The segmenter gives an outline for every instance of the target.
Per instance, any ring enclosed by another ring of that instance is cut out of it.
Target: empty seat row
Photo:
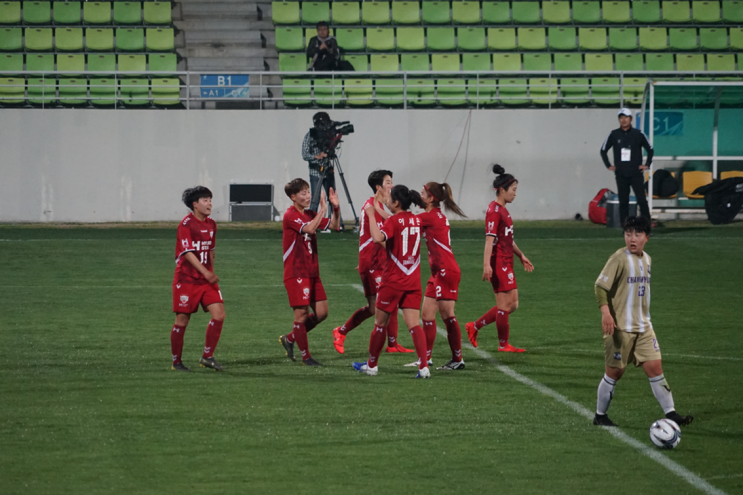
[[[59,28],[54,29],[50,28],[0,28],[0,51],[113,51],[174,51],[174,30],[170,28]]]
[[[68,72],[117,72],[168,73],[177,71],[177,54],[127,55],[103,54],[91,54],[86,57],[84,54],[26,54],[0,54],[0,71],[8,73],[28,71],[51,72],[55,71]]]
[[[662,22],[673,23],[708,23],[719,22],[738,23],[743,22],[743,1],[725,0],[721,1],[572,1],[559,1],[485,1],[481,3],[476,1],[430,1],[416,2],[399,1],[387,2],[332,2],[332,13],[330,2],[301,2],[282,2],[272,2],[272,16],[274,24],[315,24],[320,21],[341,25],[426,24],[511,24],[557,24],[580,23],[589,24],[610,23],[627,24],[631,22],[649,24]]]
[[[334,33],[340,47],[347,51],[443,51],[530,50],[552,50],[556,51],[585,50],[627,50],[658,51],[670,49],[675,50],[743,50],[743,28],[671,28],[660,27],[622,28],[575,28],[571,27],[529,28],[516,28],[428,27],[406,27],[402,28],[336,28]],[[303,51],[316,32],[314,28],[305,30],[300,27],[277,27],[275,31],[276,46],[279,51]]]
[[[52,3],[48,1],[26,1],[22,3],[17,1],[0,1],[0,24],[13,24],[46,25],[50,24],[71,25],[78,25],[83,23],[91,25],[107,25],[111,23],[125,25],[149,24],[154,25],[170,25],[172,20],[170,2],[138,2],[118,1],[110,2],[70,2],[56,1]]]

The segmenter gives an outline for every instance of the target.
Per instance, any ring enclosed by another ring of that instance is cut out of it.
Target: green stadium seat
[[[166,54],[152,54],[148,55],[148,63],[149,67],[148,69],[149,73],[166,73],[163,75],[177,71],[177,55],[172,53]],[[90,69],[90,56],[88,64]]]
[[[83,32],[82,28],[57,28],[55,31],[55,42],[56,50],[61,51],[83,51]]]
[[[364,34],[364,29],[358,29],[338,28],[335,35],[339,47],[346,51],[365,51]],[[277,48],[279,47],[277,37]]]
[[[414,106],[431,106],[436,104],[435,96],[435,82],[431,79],[407,79],[407,90],[408,104],[412,104]]]
[[[398,72],[400,63],[398,54],[376,54],[370,56],[370,66],[372,72]]]
[[[605,28],[587,28],[580,27],[578,31],[579,48],[582,50],[607,50],[607,36]]]
[[[620,82],[619,78],[610,78],[600,77],[600,78],[591,78],[591,86],[592,98],[595,104],[607,106],[617,106],[620,102]]]
[[[723,22],[730,23],[743,23],[743,1],[736,1],[726,0],[722,2],[722,14]]]
[[[491,71],[491,56],[487,53],[466,53],[462,55],[462,70],[466,72],[483,71]]]
[[[714,1],[704,1],[694,0],[692,3],[692,18],[695,23],[713,23],[720,22],[721,18],[720,6],[720,2],[716,0]]]
[[[302,22],[305,24],[315,25],[321,21],[330,22],[330,7],[328,2],[302,2]]]
[[[110,2],[83,2],[83,20],[85,24],[98,25],[105,25],[111,23],[111,6]]]
[[[283,103],[293,106],[299,106],[310,105],[312,102],[312,87],[310,79],[282,79]]]
[[[630,105],[637,106],[641,105],[645,87],[647,82],[646,78],[627,77],[623,79],[623,93],[624,105]]]
[[[369,60],[367,55],[345,55],[343,58],[353,66],[355,71],[360,72],[365,72],[369,70]]]
[[[493,71],[514,72],[520,72],[522,69],[521,54],[517,53],[513,53],[509,54],[492,54],[493,64]]]
[[[313,99],[316,105],[326,107],[339,106],[343,100],[343,81],[340,79],[314,79],[314,97]]]
[[[735,54],[707,54],[707,71],[735,71]]]
[[[180,105],[180,82],[179,78],[152,78],[151,83],[152,103],[156,106],[170,107],[171,106]]]
[[[485,51],[487,44],[486,46],[485,28],[469,28],[458,28],[457,31],[458,46],[461,51]]]
[[[315,27],[311,27],[313,28],[306,28],[305,31],[305,49],[309,44],[310,40],[314,37],[317,36],[317,31]],[[330,28],[329,33],[331,36],[335,36],[335,29]]]
[[[53,8],[53,19],[55,24],[62,25],[77,25],[81,24],[82,20],[81,7],[79,2],[65,2],[55,1]]]
[[[438,79],[436,84],[437,88],[437,98],[439,105],[446,107],[459,106],[467,105],[467,97],[466,93],[467,89],[467,84],[465,79]]]
[[[585,69],[590,72],[605,71],[614,71],[613,62],[613,58],[612,54],[603,54],[587,53],[585,56]]]
[[[147,51],[172,51],[175,49],[174,42],[174,30],[171,28],[147,28],[146,31]]]
[[[468,80],[468,102],[473,105],[482,106],[494,105],[497,104],[497,81],[494,79],[487,79],[480,77],[480,78]]]
[[[451,51],[456,50],[456,41],[454,28],[441,27],[437,28],[427,28],[427,44],[428,50],[435,51]]]
[[[169,25],[172,23],[171,2],[157,2],[145,1],[143,4],[143,13],[144,23],[150,25]]]
[[[23,33],[21,28],[0,28],[0,51],[19,51],[23,49]]]
[[[633,53],[629,54],[615,54],[615,65],[617,71],[644,71],[644,59],[643,54],[637,53]]]
[[[546,45],[545,28],[529,28],[519,27],[517,32],[519,49],[526,50],[542,50],[546,49]]]
[[[674,71],[674,54],[651,54],[649,53],[645,55],[646,69],[648,72]]]
[[[544,1],[542,4],[542,16],[545,24],[563,24],[570,23],[572,20],[570,12],[570,1]]]
[[[116,39],[116,51],[144,51],[144,29],[128,28],[117,28],[115,33]]]
[[[560,92],[562,97],[561,101],[563,105],[582,105],[590,103],[590,86],[589,79],[585,78],[562,78],[560,81]]]
[[[541,22],[539,4],[537,1],[514,1],[512,4],[512,10],[513,22],[516,24],[535,24]]]
[[[455,24],[478,24],[481,22],[480,11],[480,6],[479,2],[469,1],[462,1],[458,0],[453,2],[452,3],[452,19]]]
[[[140,78],[124,79],[119,79],[119,86],[120,98],[119,102],[123,103],[126,107],[135,107],[148,106],[150,102],[149,97],[149,80],[145,77]]]
[[[548,30],[548,44],[550,49],[563,51],[568,50],[574,50],[577,48],[576,33],[575,28],[569,27],[550,27]]]
[[[397,25],[404,24],[420,24],[421,19],[419,2],[405,1],[398,1],[392,1],[392,7],[391,11],[393,24]]]
[[[384,106],[399,106],[404,104],[404,81],[401,79],[377,79],[375,82],[375,98],[377,103]]]
[[[508,78],[504,79],[500,79],[498,87],[499,93],[499,99],[502,104],[506,106],[521,106],[529,103],[527,81],[524,79],[519,79]]]
[[[532,103],[536,105],[549,105],[557,103],[558,89],[558,83],[557,79],[549,78],[533,78],[528,80],[529,88],[529,95]]]
[[[364,24],[369,25],[375,25],[390,24],[390,7],[388,2],[370,2],[366,1],[362,3],[362,19]]]
[[[91,77],[89,80],[89,90],[90,94],[89,103],[94,106],[98,106],[102,107],[115,105],[116,99],[116,79],[112,77]]]
[[[583,69],[583,64],[582,55],[577,53],[557,53],[553,54],[555,70],[558,71],[579,71]]]
[[[632,7],[633,19],[634,23],[652,24],[660,22],[661,19],[660,14],[660,1],[655,0],[651,1],[633,1]]]
[[[140,2],[133,2],[113,1],[113,20],[115,24],[124,25],[137,25],[142,24],[142,8]],[[55,13],[56,11],[56,2],[55,4]]]
[[[24,32],[25,38],[25,47],[26,51],[53,51],[53,34],[51,28],[26,28]]]
[[[511,21],[509,1],[499,1],[495,2],[491,1],[486,1],[482,3],[482,19],[485,24],[509,24]]]
[[[458,72],[460,69],[460,61],[459,54],[453,53],[451,54],[433,54],[431,58],[432,71],[436,72]]]
[[[333,24],[342,25],[358,25],[361,23],[360,6],[358,2],[339,2],[337,1],[332,3],[332,18]]]
[[[523,69],[526,71],[537,71],[548,72],[552,70],[552,59],[551,54],[547,53],[535,54],[527,53],[523,55]]]
[[[279,53],[279,72],[303,72],[307,70],[307,61],[305,53],[298,54],[284,53]]]
[[[641,51],[655,51],[664,50],[668,49],[667,32],[666,28],[658,28],[660,27],[652,28],[639,28],[639,43]]]
[[[628,24],[631,22],[630,7],[630,1],[605,1],[602,3],[603,13],[603,20],[605,23]]]
[[[403,54],[401,57],[401,71],[429,71],[429,56],[426,54]]]
[[[420,27],[397,28],[397,47],[399,51],[422,51],[426,50],[425,33],[424,28]]]
[[[597,24],[601,23],[601,18],[600,3],[597,1],[573,1],[573,20],[575,23],[588,24]]]
[[[7,1],[3,2],[0,2],[0,24],[9,25],[20,24],[21,20],[21,3],[17,1]]]
[[[700,45],[702,49],[711,51],[718,50],[728,50],[728,36],[727,29],[723,28],[701,28],[699,33],[700,37]]]
[[[690,50],[696,50],[698,47],[696,29],[692,28],[691,29],[685,28],[671,28],[669,31],[669,46],[671,50],[679,50],[683,51]],[[725,32],[725,48],[727,48],[727,35]]]
[[[373,81],[370,79],[346,79],[344,82],[344,87],[346,98],[346,103],[350,106],[369,106],[374,104],[373,93]]]
[[[49,1],[23,1],[23,20],[24,24],[51,24],[51,6]]]
[[[448,1],[423,1],[421,10],[422,14],[423,23],[427,25],[432,24],[447,24],[451,22],[450,9],[450,5]]]
[[[370,51],[395,51],[395,33],[393,28],[369,28],[366,30],[367,42],[367,49]]]
[[[272,2],[272,20],[274,24],[289,25],[296,24],[300,24],[301,20],[300,15],[300,2]]]
[[[662,3],[662,9],[663,21],[667,23],[687,23],[691,22],[690,9],[689,1],[672,1],[664,0]]]
[[[635,28],[609,28],[609,48],[612,50],[636,50],[638,47],[637,36],[637,32]]]
[[[24,103],[25,89],[25,85],[26,81],[21,77],[10,78],[6,77],[0,77],[0,105],[5,106],[15,106]]]
[[[277,26],[275,30],[275,46],[278,51],[303,51],[305,47],[303,35],[303,29],[300,27],[281,27]],[[345,49],[341,41],[340,31],[337,38],[340,46]],[[357,30],[361,31],[362,45],[363,50],[363,30]]]
[[[743,28],[730,28],[730,46],[732,50],[737,51],[743,51]],[[743,69],[743,67],[740,68]]]
[[[28,102],[33,105],[50,105],[56,102],[56,76],[51,74],[42,76],[36,75],[29,77],[27,81],[28,95]],[[29,71],[42,71],[52,73],[55,68],[55,57],[51,54],[29,54],[26,58],[26,69]]]
[[[113,29],[103,28],[86,28],[85,33],[86,51],[113,51],[114,45]]]
[[[22,54],[0,54],[0,71],[11,72],[23,72],[24,66],[24,58]],[[40,57],[52,57],[52,71],[53,69],[53,55],[38,55]],[[29,60],[32,57],[36,57],[37,55],[29,55]],[[32,68],[27,70],[33,70]],[[8,77],[6,75],[2,77]]]
[[[517,46],[516,41],[516,32],[515,28],[488,28],[487,32],[488,40],[488,48],[494,50],[509,51],[516,50]]]
[[[700,72],[705,70],[705,58],[703,54],[677,54],[676,59],[677,71],[691,71]]]
[[[82,75],[85,71],[85,55],[81,54],[59,54],[57,57],[57,71],[64,72],[71,72],[76,74],[70,74],[59,76],[62,77],[73,77],[78,75]]]
[[[90,54],[88,57],[88,72],[106,72],[113,74],[116,70],[116,56],[112,54]]]
[[[127,54],[118,56],[118,70],[121,72],[126,72],[137,73],[135,74],[131,74],[127,77],[134,77],[142,75],[146,72],[146,55],[141,55]]]
[[[62,105],[69,106],[79,106],[87,104],[88,98],[88,89],[87,85],[88,81],[83,77],[77,78],[61,78],[58,80],[59,94],[59,101]]]

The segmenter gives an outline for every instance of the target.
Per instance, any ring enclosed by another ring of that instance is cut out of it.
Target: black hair
[[[423,186],[434,199],[434,206],[438,207],[442,202],[446,209],[453,212],[459,216],[465,218],[467,218],[458,205],[454,202],[451,187],[448,183],[429,182]]]
[[[493,188],[497,190],[500,189],[507,190],[514,182],[519,183],[511,174],[506,174],[504,169],[501,165],[497,164],[492,164],[492,171],[497,175],[493,182]]]
[[[193,212],[193,203],[198,201],[203,198],[212,198],[213,196],[211,191],[207,188],[203,186],[197,186],[192,188],[186,189],[182,194],[182,200],[185,205]]]
[[[624,224],[624,232],[629,232],[644,233],[649,236],[651,231],[651,224],[650,220],[645,217],[639,216],[632,216],[627,218]]]
[[[330,122],[330,118],[327,112],[316,112],[318,113],[314,114],[312,119],[315,126],[317,126],[319,122],[326,122],[324,123]]]
[[[285,193],[291,200],[291,196],[297,194],[303,190],[311,187],[304,179],[300,178],[296,178],[290,182],[285,185]]]
[[[388,170],[383,170],[379,169],[372,172],[368,177],[368,183],[374,193],[377,193],[376,186],[383,187],[385,177],[388,176],[392,177],[393,173]]]
[[[411,204],[414,204],[421,208],[425,208],[425,204],[417,191],[409,190],[405,185],[396,185],[391,189],[390,197],[392,202],[399,202],[401,209],[405,211],[409,210]]]
[[[316,28],[317,29],[321,28],[319,27],[324,27],[329,28],[329,26],[327,22],[325,21],[321,21],[317,23]]]

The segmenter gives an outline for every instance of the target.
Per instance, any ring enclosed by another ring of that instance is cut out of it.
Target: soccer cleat
[[[340,327],[337,327],[333,330],[334,346],[339,355],[344,353],[344,343],[347,336],[340,333]]]
[[[417,367],[420,365],[420,361],[419,359],[414,362],[403,365],[406,367]],[[434,365],[433,364],[432,360],[428,360],[427,364],[430,366]]]
[[[303,365],[306,366],[312,366],[319,367],[323,366],[323,365],[311,357],[308,358],[303,360]]]
[[[437,368],[437,370],[460,370],[465,368],[465,364],[463,360],[462,361],[458,361],[450,360],[449,362],[442,366]]]
[[[210,368],[216,371],[222,371],[225,369],[218,363],[217,363],[213,357],[207,358],[202,357],[199,361],[200,366],[204,368]]]
[[[417,379],[430,379],[431,375],[428,367],[427,367],[420,369],[415,377]]]
[[[171,369],[171,370],[176,371],[190,372],[192,371],[181,362],[178,363],[172,364]]]
[[[281,335],[279,338],[279,343],[284,347],[286,352],[286,356],[290,358],[292,361],[296,361],[295,357],[294,356],[294,343],[292,343],[288,342],[285,335]]]
[[[474,322],[470,322],[465,324],[465,328],[470,342],[476,349],[477,346],[477,340],[478,330],[476,330],[474,326]]]
[[[614,427],[619,426],[616,424],[608,418],[608,415],[604,414],[602,415],[596,414],[593,420],[593,424],[596,425],[601,426]]]
[[[386,352],[389,353],[410,353],[415,352],[414,350],[405,348],[398,343],[397,343],[393,346],[389,346],[386,348]]]
[[[498,352],[506,352],[517,353],[521,353],[525,352],[525,349],[516,348],[509,343],[504,346],[499,346],[498,348]]]
[[[370,376],[376,376],[378,372],[378,367],[370,368],[366,362],[353,362],[353,368],[357,371],[364,373]]]
[[[690,425],[694,418],[691,415],[687,416],[683,416],[679,415],[676,411],[672,411],[666,414],[666,418],[675,422],[681,426],[685,426]]]

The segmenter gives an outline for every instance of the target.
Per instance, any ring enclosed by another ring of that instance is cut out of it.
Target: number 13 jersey
[[[419,218],[411,212],[403,211],[387,218],[381,230],[386,240],[386,248],[388,259],[383,276],[381,287],[389,287],[401,291],[421,291],[420,272],[420,259],[421,223]]]
[[[308,209],[301,213],[292,205],[285,213],[283,220],[283,246],[284,280],[295,278],[308,278],[319,277],[319,265],[317,251],[317,242],[316,233],[308,234],[300,232],[303,226],[310,223],[316,216],[315,212]],[[324,218],[319,224],[317,230],[324,230],[329,227],[330,219]]]
[[[191,212],[180,223],[177,232],[177,241],[175,255],[177,264],[175,272],[174,283],[178,284],[182,283],[200,285],[209,283],[201,274],[185,257],[186,253],[193,252],[199,260],[209,271],[213,272],[210,252],[215,248],[217,227],[216,222],[208,216],[203,222],[198,220]]]

